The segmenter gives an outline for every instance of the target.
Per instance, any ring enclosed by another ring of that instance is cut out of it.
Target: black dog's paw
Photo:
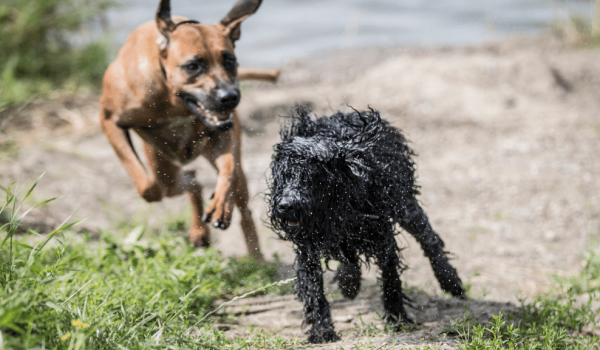
[[[466,291],[461,287],[463,286],[459,285],[455,284],[449,291],[452,296],[462,300],[467,300],[468,298],[466,294]]]
[[[465,290],[463,289],[461,280],[457,273],[456,269],[450,265],[448,261],[444,259],[444,260],[432,264],[433,269],[441,288],[455,297],[463,300],[467,299]]]
[[[361,275],[360,266],[357,264],[348,264],[342,263],[338,268],[335,276],[333,281],[337,281],[341,292],[343,296],[351,300],[355,298],[359,292],[361,285]]]
[[[450,294],[454,297],[465,300],[467,299],[465,290],[462,288],[462,284],[460,279],[452,278],[456,276],[443,275],[445,276],[440,277],[439,281],[441,289],[446,292]]]
[[[314,344],[333,342],[340,340],[340,338],[335,332],[333,328],[329,328],[325,329],[317,329],[319,330],[312,329],[309,331],[308,342]]]

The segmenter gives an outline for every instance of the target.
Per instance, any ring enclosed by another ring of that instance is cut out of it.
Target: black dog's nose
[[[216,95],[216,99],[219,104],[221,109],[226,110],[233,109],[239,104],[240,100],[240,94],[239,90],[235,89],[219,89]]]
[[[288,197],[284,197],[279,201],[278,208],[281,212],[286,213],[292,212],[294,208],[294,203],[292,199]]]

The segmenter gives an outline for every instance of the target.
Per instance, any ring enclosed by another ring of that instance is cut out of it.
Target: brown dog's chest
[[[205,151],[210,141],[208,131],[201,120],[194,116],[189,116],[185,117],[179,117],[169,118],[160,122],[159,127],[147,128],[133,128],[142,139],[164,154],[167,157],[176,163],[183,165],[190,163]]]

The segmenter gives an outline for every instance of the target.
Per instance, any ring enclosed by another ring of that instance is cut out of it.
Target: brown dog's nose
[[[219,89],[216,95],[216,99],[219,104],[221,109],[225,110],[229,110],[235,108],[239,104],[240,98],[240,94],[239,90],[235,89]]]

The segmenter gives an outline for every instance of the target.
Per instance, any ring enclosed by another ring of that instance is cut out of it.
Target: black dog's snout
[[[279,201],[278,205],[278,209],[281,213],[285,214],[289,214],[293,212],[296,206],[296,204],[294,200],[288,197],[284,197]]]
[[[238,89],[219,89],[216,94],[216,99],[221,109],[225,110],[229,110],[235,108],[239,104],[240,100],[240,93]]]

